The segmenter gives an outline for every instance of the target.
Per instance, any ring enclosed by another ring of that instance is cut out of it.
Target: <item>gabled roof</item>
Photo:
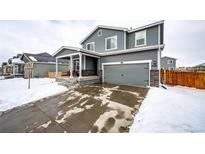
[[[205,67],[205,63],[200,64],[192,67]]]
[[[177,58],[170,57],[168,56],[163,56],[165,57],[161,57],[161,59],[166,58],[173,59],[177,60]]]
[[[55,57],[54,57],[51,55],[45,52],[43,53],[36,54],[28,53],[23,53],[23,54],[29,61],[34,62],[55,62],[56,61]]]
[[[63,46],[57,50],[52,56],[55,56],[64,49],[74,50],[75,51],[80,51],[81,49],[81,48],[69,46]]]
[[[128,28],[122,27],[106,26],[104,25],[99,25],[94,28],[80,43],[81,44],[93,34],[96,30],[100,28],[109,29],[117,30],[121,31],[125,31],[129,33],[130,33],[141,30],[152,27],[159,25],[164,23],[164,20],[163,20],[161,21],[160,21],[153,23],[137,28],[130,30]]]
[[[12,58],[11,61],[13,63],[23,64],[25,62],[21,60],[19,56],[18,58]]]
[[[123,31],[128,31],[128,28],[121,27],[107,26],[103,25],[100,25],[96,26],[83,40],[79,43],[81,44],[89,37],[98,29],[101,28],[105,29],[109,29]]]
[[[164,23],[164,20],[156,22],[155,22],[144,26],[133,29],[128,31],[130,33],[137,31],[138,31],[149,28],[159,25]]]

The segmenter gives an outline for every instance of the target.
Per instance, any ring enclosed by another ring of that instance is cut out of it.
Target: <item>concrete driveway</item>
[[[74,88],[62,94],[42,99],[36,102],[32,103],[7,111],[0,116],[0,132],[49,132],[47,133],[53,132],[57,133],[66,132],[72,133],[103,132],[129,132],[129,126],[132,124],[134,115],[138,110],[142,102],[148,91],[148,88],[143,88],[127,86],[123,86],[107,84],[95,84],[93,85],[85,86]]]

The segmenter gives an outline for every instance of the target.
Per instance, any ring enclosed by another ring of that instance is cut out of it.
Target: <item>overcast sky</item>
[[[0,21],[0,63],[17,54],[15,53],[29,52],[34,53],[47,52],[51,54],[64,45],[82,47],[78,44],[94,27],[100,24],[101,25],[118,26],[130,28],[130,27],[134,28],[148,24],[156,21],[157,20],[141,21],[90,21],[87,20],[83,21]],[[192,20],[188,21],[165,21],[165,32],[164,36],[165,40],[165,48],[163,52],[162,51],[162,56],[169,56],[177,58],[177,66],[192,66],[201,63],[205,63],[205,21],[196,21]]]

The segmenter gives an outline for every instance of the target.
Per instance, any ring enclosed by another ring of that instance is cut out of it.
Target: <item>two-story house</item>
[[[120,27],[104,26],[98,26],[85,37],[80,43],[82,46],[82,48],[63,46],[52,55],[56,57],[56,76],[58,71],[58,60],[63,58],[64,59],[70,59],[70,78],[77,77],[81,79],[88,76],[94,76],[98,77],[96,82],[100,80],[102,82],[116,84],[134,85],[141,86],[159,86],[160,82],[160,68],[161,52],[164,47],[164,21],[161,21],[144,26],[134,29],[129,29]]]
[[[164,56],[166,57],[162,57],[161,60],[161,69],[166,70],[176,70],[176,61],[177,59],[172,57]]]

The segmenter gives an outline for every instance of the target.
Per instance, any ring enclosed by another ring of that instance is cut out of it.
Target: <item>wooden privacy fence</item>
[[[166,84],[175,85],[179,85],[183,86],[192,87],[200,89],[205,89],[205,72],[185,72],[177,71],[165,70],[161,70],[161,77],[162,83]]]

